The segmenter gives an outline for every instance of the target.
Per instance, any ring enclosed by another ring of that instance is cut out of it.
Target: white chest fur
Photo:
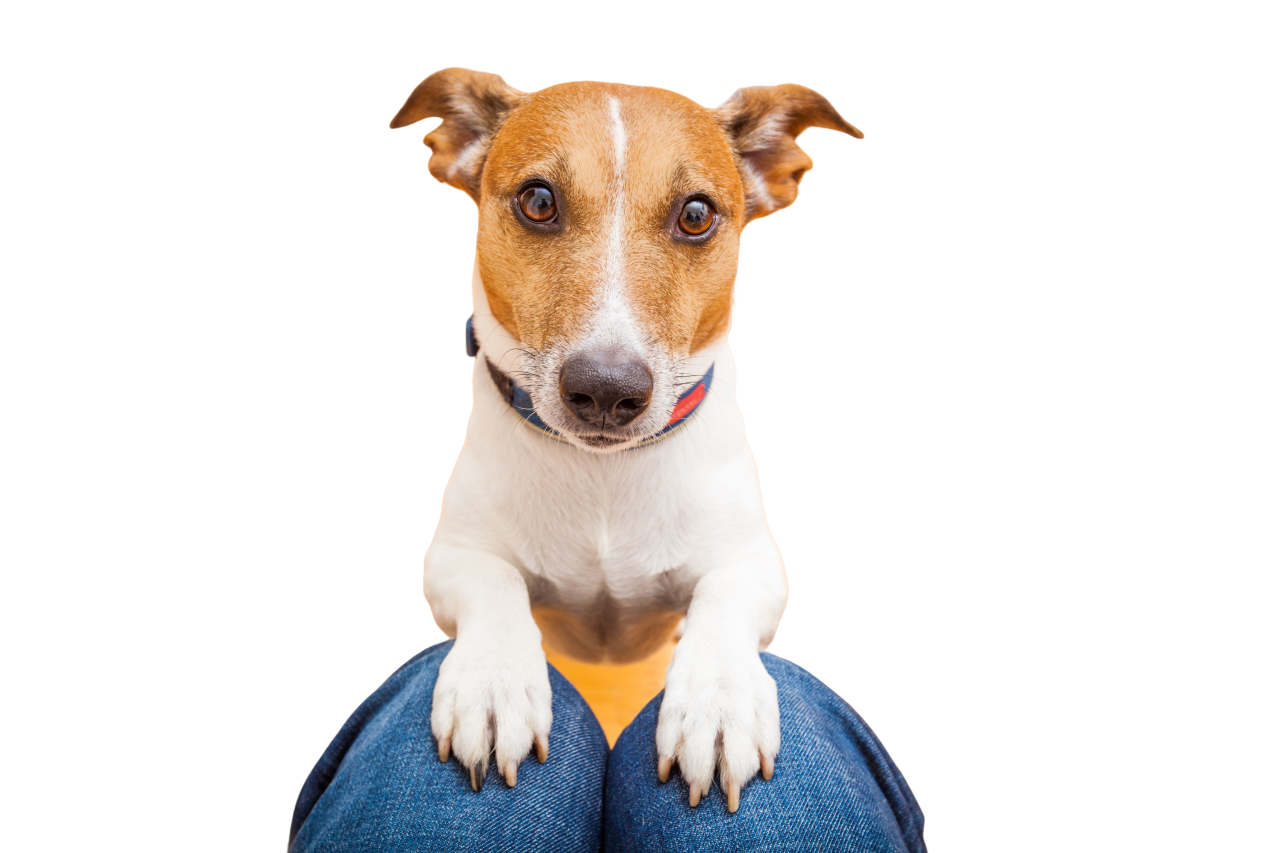
[[[720,341],[696,356],[689,369],[701,372],[714,361],[715,373],[709,395],[692,418],[656,444],[609,454],[592,453],[557,441],[524,422],[499,395],[482,357],[487,355],[502,371],[519,374],[519,353],[490,315],[477,278],[476,325],[482,351],[473,374],[474,403],[465,444],[447,491],[436,541],[483,550],[515,568],[522,577],[546,642],[564,653],[587,660],[634,660],[666,640],[691,601],[696,584],[706,573],[736,563],[757,563],[762,551],[777,559],[764,519],[754,467],[734,397],[735,367],[727,345]]]

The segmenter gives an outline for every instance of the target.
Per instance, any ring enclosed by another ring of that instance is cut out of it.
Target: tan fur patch
[[[821,127],[840,131],[857,138],[863,138],[862,132],[843,119],[827,100],[816,92],[801,86],[785,84],[771,87],[753,87],[739,90],[714,113],[727,134],[738,156],[746,185],[747,220],[758,218],[790,205],[796,198],[800,181],[814,163],[795,141],[808,127]]]
[[[417,86],[390,124],[393,129],[409,125],[430,117],[444,118],[441,125],[425,137],[424,142],[434,151],[428,168],[437,179],[462,189],[478,200],[480,179],[492,135],[501,125],[521,94],[496,75],[456,68],[449,68],[433,74]]]
[[[492,141],[481,187],[479,246],[481,274],[494,315],[515,336],[538,350],[578,337],[601,280],[611,247],[617,156],[609,98],[616,98],[626,140],[622,169],[624,200],[621,249],[627,298],[650,336],[677,357],[697,350],[727,329],[743,208],[741,180],[725,134],[708,110],[676,94],[663,90],[592,83],[573,83],[550,88],[524,98]],[[521,184],[534,177],[554,185],[561,199],[562,232],[537,234],[514,217],[510,201]],[[695,192],[711,198],[721,216],[715,234],[705,243],[694,245],[671,237],[678,203]]]
[[[528,95],[511,88],[498,76],[454,68],[434,74],[417,87],[391,125],[395,128],[437,115],[445,121],[423,140],[432,147],[431,174],[468,192],[479,204],[478,260],[490,309],[509,334],[537,351],[569,347],[585,335],[589,316],[606,287],[621,288],[628,312],[643,328],[643,344],[661,349],[671,361],[698,351],[727,332],[740,233],[746,222],[790,205],[811,162],[795,140],[809,126],[827,127],[861,137],[820,94],[794,84],[743,89],[714,111],[666,90],[587,82],[563,84]],[[556,192],[558,212],[555,229],[534,228],[521,221],[513,206],[519,188],[533,178],[547,183]],[[719,217],[706,241],[683,240],[674,223],[682,202],[696,193],[711,200]]]

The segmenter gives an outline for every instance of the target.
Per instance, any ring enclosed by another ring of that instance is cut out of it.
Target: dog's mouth
[[[585,423],[567,418],[562,415],[555,427],[562,435],[593,449],[610,449],[633,443],[647,434],[641,430],[637,430],[635,425],[624,427],[618,427],[604,423]]]
[[[603,433],[588,435],[574,434],[575,438],[590,447],[597,449],[606,449],[613,448],[626,443],[631,440],[630,438],[613,436]]]

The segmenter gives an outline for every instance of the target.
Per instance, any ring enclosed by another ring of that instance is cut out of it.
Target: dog
[[[820,94],[795,84],[742,89],[714,110],[662,89],[582,82],[522,94],[495,75],[454,68],[435,73],[418,85],[390,124],[395,129],[435,116],[443,122],[425,137],[432,176],[469,194],[479,207],[473,317],[467,327],[467,350],[474,356],[473,407],[463,448],[444,496],[441,520],[425,558],[424,590],[436,622],[455,642],[440,668],[429,721],[441,762],[455,756],[479,791],[492,756],[508,785],[516,786],[518,765],[533,751],[545,762],[553,716],[545,647],[575,660],[621,664],[645,659],[678,635],[658,715],[656,772],[663,783],[677,765],[696,807],[718,774],[730,813],[737,810],[742,787],[758,773],[770,780],[781,741],[777,689],[757,654],[771,642],[788,597],[783,562],[765,520],[754,463],[734,395],[736,370],[727,343],[740,233],[748,222],[791,205],[811,161],[795,141],[810,126],[862,137]]]

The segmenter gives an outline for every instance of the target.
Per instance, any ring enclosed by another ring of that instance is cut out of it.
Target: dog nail
[[[472,788],[474,792],[480,792],[482,788],[484,780],[484,773],[480,771],[480,767],[478,765],[470,767],[470,780]]]
[[[690,788],[689,801],[690,808],[696,808],[701,799],[701,792],[697,786],[691,786]]]
[[[545,763],[547,760],[549,747],[548,746],[548,739],[547,735],[538,735],[536,738],[536,747],[537,759],[539,763]]]
[[[763,752],[760,753],[761,762],[761,772],[764,780],[771,780],[774,772],[774,759]]]
[[[447,736],[438,739],[438,753],[440,762],[448,762],[450,755],[451,739]]]
[[[729,784],[727,791],[727,805],[729,813],[735,813],[738,809],[739,805],[740,787],[735,784]]]
[[[660,782],[665,784],[669,779],[672,766],[672,759],[665,757],[660,757],[658,764],[658,777]]]
[[[509,762],[504,772],[505,780],[509,787],[514,788],[517,783],[517,765],[515,761]]]

